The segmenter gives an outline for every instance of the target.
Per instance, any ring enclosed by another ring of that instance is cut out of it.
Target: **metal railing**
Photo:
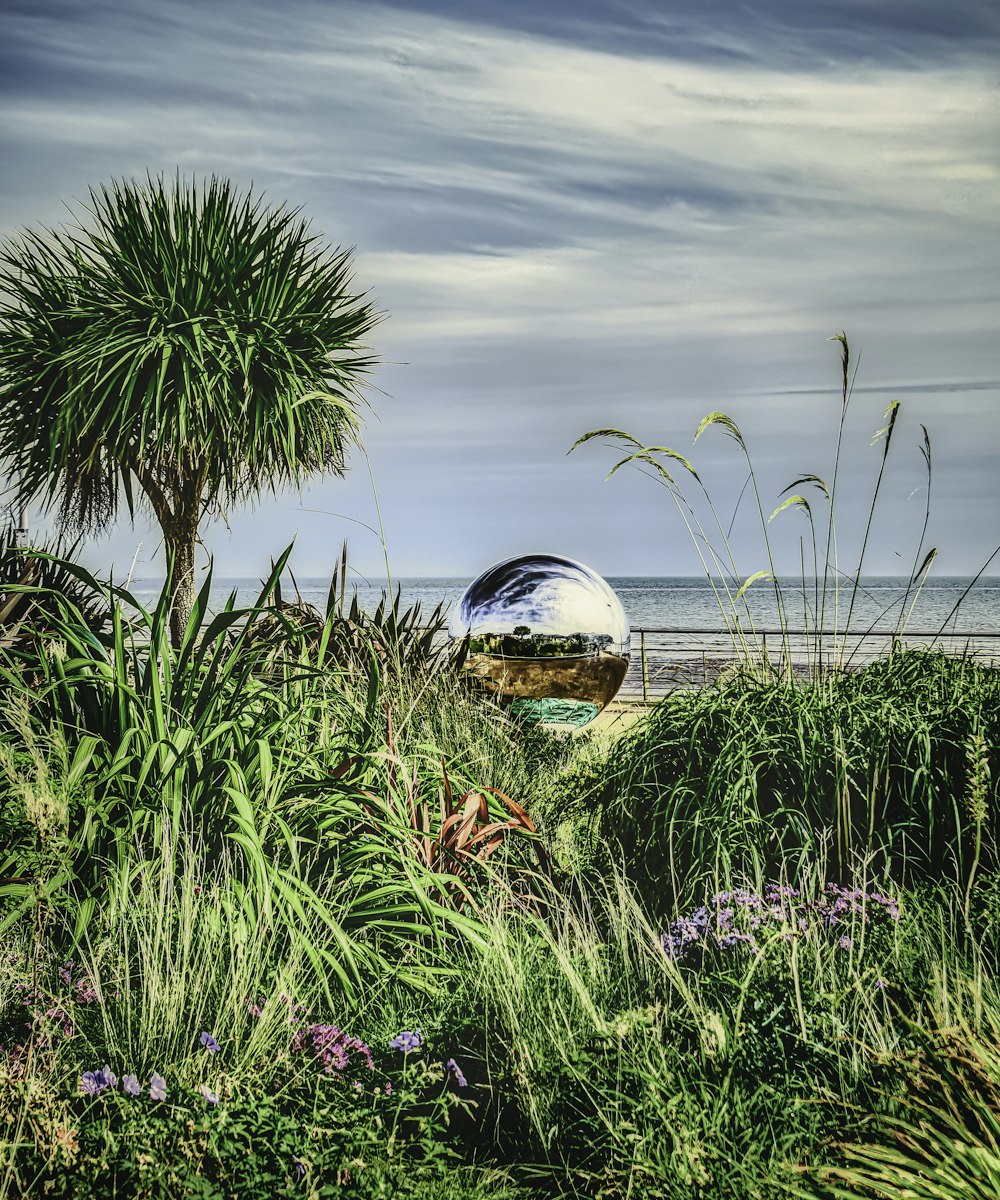
[[[628,672],[618,697],[620,701],[649,703],[675,689],[696,686],[712,681],[738,660],[733,635],[724,628],[636,627],[631,628],[631,658]],[[985,663],[1000,663],[1000,632],[956,630],[906,630],[902,636],[890,630],[839,631],[836,636],[815,634],[771,628],[755,630],[757,642],[765,648],[774,662],[787,644],[794,671],[806,672],[821,653],[823,663],[843,663],[847,668],[858,667],[888,653],[894,643],[909,646],[932,646],[954,654],[967,655]]]

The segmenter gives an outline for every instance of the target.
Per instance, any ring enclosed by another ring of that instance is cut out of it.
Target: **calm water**
[[[666,691],[711,679],[732,655],[733,646],[709,582],[703,578],[667,577],[609,577],[633,629],[630,668],[622,689],[622,697],[654,699]],[[945,633],[936,643],[952,651],[969,652],[986,661],[1000,661],[1000,638],[955,636],[959,634],[1000,634],[1000,577],[981,578],[953,611],[971,582],[968,578],[944,577],[928,580],[917,599],[908,626],[907,640],[927,644],[932,638],[916,635]],[[858,664],[885,652],[904,606],[908,609],[914,594],[907,595],[904,577],[870,577],[859,591],[851,615],[850,629],[860,632],[875,630],[868,638],[844,640],[848,661]],[[419,603],[424,620],[440,602],[448,613],[471,580],[461,579],[401,577],[392,583],[400,588],[403,607]],[[778,628],[773,586],[762,579],[746,593],[751,616],[758,631]],[[239,605],[252,603],[260,588],[259,579],[219,578],[211,593],[212,607],[220,607],[235,588]],[[801,580],[784,581],[788,628],[801,630],[804,619]],[[325,609],[330,579],[297,579],[303,599]],[[360,605],[374,612],[387,581],[374,579],[355,584]],[[788,639],[793,660],[803,667],[815,659],[815,645],[800,637]],[[152,601],[159,592],[159,582],[134,582],[132,590],[143,601]],[[843,629],[850,600],[849,589],[842,592],[838,628]],[[810,585],[808,589],[809,625],[814,627],[816,598]],[[833,597],[828,595],[826,629],[833,629]],[[837,654],[833,642],[824,643],[824,659]],[[765,639],[773,652],[777,638]]]
[[[609,577],[633,628],[654,628],[711,630],[724,627],[719,607],[706,579],[681,577]],[[859,591],[851,619],[851,628],[893,630],[906,599],[906,579],[895,577],[869,577]],[[1000,576],[979,579],[949,622],[949,629],[987,633],[1000,633]],[[943,577],[928,580],[917,600],[910,622],[911,629],[938,631],[971,581],[967,578]],[[441,601],[450,609],[471,580],[467,579],[402,577],[392,583],[401,589],[403,607],[418,602],[426,616]],[[746,596],[753,619],[761,627],[777,626],[773,586],[763,579],[752,586]],[[252,602],[261,585],[257,578],[219,578],[212,589],[212,607],[221,606],[229,592],[236,588],[239,604]],[[783,582],[789,627],[801,628],[803,621],[801,580]],[[373,579],[349,585],[348,598],[355,587],[362,607],[373,611],[387,582],[383,579]],[[303,599],[325,608],[330,579],[297,579]],[[132,591],[145,602],[154,598],[161,585],[156,581],[134,581]],[[841,595],[840,627],[846,619],[850,596],[846,588]],[[833,597],[828,594],[826,627],[833,625]],[[807,589],[811,623],[815,600],[811,584]]]

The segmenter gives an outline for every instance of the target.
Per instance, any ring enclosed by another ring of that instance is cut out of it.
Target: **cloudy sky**
[[[218,173],[302,209],[330,243],[356,246],[356,280],[388,315],[373,337],[380,359],[365,439],[394,573],[469,576],[509,554],[544,550],[582,559],[604,574],[696,574],[698,560],[666,492],[636,471],[603,480],[615,457],[598,443],[565,454],[582,432],[610,425],[693,456],[727,524],[746,475],[737,447],[715,429],[691,446],[701,416],[718,408],[742,426],[768,513],[798,473],[830,474],[839,407],[836,332],[846,330],[859,363],[841,477],[840,540],[846,563],[859,536],[882,450],[869,444],[891,399],[903,402],[869,567],[894,574],[909,570],[924,514],[920,423],[928,425],[933,445],[932,543],[940,574],[974,572],[1000,541],[1000,10],[993,0],[547,0],[402,0],[398,3],[291,0],[281,6],[250,0],[2,0],[0,234],[68,219],[66,205],[110,177]],[[358,454],[348,477],[275,498],[203,530],[220,572],[255,575],[294,535],[300,575],[327,573],[345,533],[359,571],[382,573],[372,479]],[[139,574],[157,572],[160,538],[141,521],[85,548],[91,564],[124,572],[139,547]],[[787,511],[772,524],[781,567],[797,568],[803,517]],[[733,529],[744,574],[763,566],[746,497]]]

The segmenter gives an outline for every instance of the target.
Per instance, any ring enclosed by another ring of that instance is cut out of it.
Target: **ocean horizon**
[[[825,626],[842,628],[850,608],[851,628],[891,631],[909,611],[908,627],[935,632],[946,624],[948,630],[985,633],[1000,632],[1000,576],[941,576],[928,578],[919,592],[908,588],[908,576],[874,575],[863,577],[851,609],[851,582],[840,584],[839,609],[835,614],[831,580],[827,582]],[[620,599],[632,629],[722,630],[726,625],[712,585],[705,576],[610,576],[605,577]],[[399,594],[402,608],[418,605],[425,618],[440,604],[447,615],[472,580],[472,576],[401,576],[389,578],[374,576],[349,578],[344,594],[347,605],[356,593],[360,608],[373,613],[384,593]],[[817,612],[823,608],[822,581],[807,579],[804,596],[801,577],[779,577],[789,628],[815,627]],[[210,593],[210,608],[219,609],[235,590],[238,605],[248,605],[256,599],[262,585],[260,576],[214,576]],[[780,624],[772,582],[762,579],[752,585],[744,596],[752,621],[763,628]],[[321,609],[326,608],[331,576],[293,576],[287,571],[281,581],[286,597],[297,591],[303,600]],[[162,588],[163,577],[134,578],[127,588],[144,605],[155,599]]]

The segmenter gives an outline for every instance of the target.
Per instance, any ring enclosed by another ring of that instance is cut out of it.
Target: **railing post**
[[[645,630],[640,630],[640,646],[643,702],[648,704],[648,667],[646,653],[645,634]]]

